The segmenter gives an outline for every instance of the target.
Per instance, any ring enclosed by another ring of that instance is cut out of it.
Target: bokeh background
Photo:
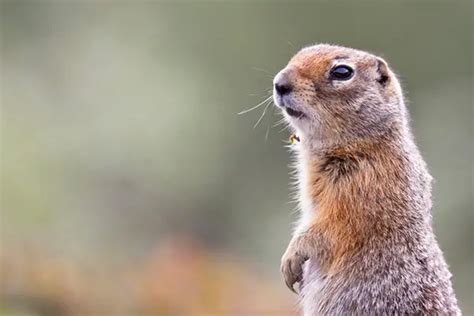
[[[178,2],[168,1],[1,1],[1,264],[0,315],[294,315],[296,298],[286,289],[279,273],[279,259],[289,241],[295,206],[289,202],[288,154],[284,146],[289,133],[275,124],[281,117],[271,104],[258,126],[253,128],[264,107],[240,116],[236,113],[261,102],[269,95],[272,77],[302,46],[317,42],[336,43],[371,51],[385,57],[400,76],[407,98],[417,141],[434,177],[434,222],[438,237],[454,276],[454,285],[465,315],[473,315],[473,139],[473,66],[472,1],[284,1]]]

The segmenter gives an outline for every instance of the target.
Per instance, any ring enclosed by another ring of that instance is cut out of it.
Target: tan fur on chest
[[[390,151],[390,147],[380,143],[372,143],[367,141],[352,145],[345,148],[337,148],[326,152],[310,161],[308,183],[310,197],[317,203],[318,207],[317,213],[314,218],[313,228],[318,231],[320,236],[325,239],[323,243],[328,245],[327,255],[322,258],[321,266],[328,273],[337,271],[351,256],[359,250],[372,238],[382,238],[398,225],[394,222],[394,215],[400,209],[397,204],[403,203],[403,190],[398,184],[397,178],[403,176],[401,165],[401,158]]]

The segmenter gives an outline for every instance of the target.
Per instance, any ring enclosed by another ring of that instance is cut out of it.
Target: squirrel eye
[[[330,74],[329,76],[331,80],[346,80],[350,79],[353,75],[354,74],[354,70],[348,66],[344,65],[338,65],[331,69]]]

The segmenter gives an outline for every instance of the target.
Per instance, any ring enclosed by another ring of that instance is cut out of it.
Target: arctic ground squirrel
[[[409,118],[399,81],[383,59],[364,51],[332,45],[321,44],[304,48],[291,59],[286,67],[275,76],[273,92],[274,102],[281,110],[297,136],[291,148],[295,151],[301,216],[281,263],[281,269],[287,286],[298,294],[304,315],[454,315],[460,314],[451,282],[451,276],[433,231],[431,209],[431,177],[416,145],[409,127]]]

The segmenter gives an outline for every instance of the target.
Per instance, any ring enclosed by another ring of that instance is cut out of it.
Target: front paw
[[[294,288],[294,284],[302,281],[303,271],[303,265],[306,260],[308,260],[308,257],[304,255],[300,252],[289,247],[283,256],[281,262],[281,271],[284,277],[285,282],[289,289],[295,293],[297,293]]]

